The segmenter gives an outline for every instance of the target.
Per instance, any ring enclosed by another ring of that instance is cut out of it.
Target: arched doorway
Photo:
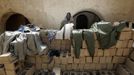
[[[132,29],[134,29],[134,23],[132,23]]]
[[[88,28],[87,24],[88,26],[88,20],[87,16],[83,15],[79,15],[76,20],[76,29],[87,29]]]
[[[6,22],[5,23],[5,30],[8,31],[14,31],[18,29],[20,25],[25,25],[30,23],[28,19],[24,16],[20,14],[16,13],[14,14],[13,14],[7,18]]]
[[[102,20],[98,15],[90,11],[82,11],[77,13],[73,16],[74,22],[74,26],[75,24],[74,28],[77,29],[86,29],[90,28],[93,23],[98,22]]]

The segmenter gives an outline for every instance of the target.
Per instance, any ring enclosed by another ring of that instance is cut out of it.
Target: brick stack
[[[115,75],[114,71],[108,71],[102,70],[100,71],[65,71],[61,74],[64,75]]]
[[[34,75],[35,71],[35,67],[33,66],[29,66],[31,67],[25,67],[23,70],[22,74],[19,75]]]
[[[117,75],[134,75],[134,51],[132,51],[131,56],[130,54],[129,59],[128,57],[125,63],[126,64],[122,64],[118,65],[116,72]]]
[[[6,75],[5,70],[5,68],[4,67],[0,67],[0,75]]]
[[[123,63],[126,59],[130,52],[130,47],[131,49],[134,38],[134,32],[132,32],[129,28],[125,28],[121,33],[118,41],[116,45],[108,49],[103,50],[101,49],[100,48],[97,40],[95,34],[95,54],[93,58],[89,55],[85,41],[83,41],[83,44],[81,50],[80,57],[79,59],[75,58],[74,54],[73,50],[74,51],[73,47],[71,47],[71,41],[69,40],[54,40],[50,46],[51,49],[55,49],[64,52],[64,50],[68,50],[68,52],[66,55],[62,55],[59,57],[54,57],[51,63],[49,63],[49,57],[46,55],[38,56],[40,55],[32,56],[26,56],[26,62],[32,63],[34,64],[31,68],[25,69],[26,73],[26,75],[32,75],[34,70],[47,69],[51,69],[54,67],[59,67],[64,71],[75,70],[79,71],[92,70],[111,70],[115,69],[118,64]],[[13,57],[12,58],[10,53],[5,54],[1,55],[0,56],[0,64],[4,64],[4,67],[0,68],[0,73],[4,73],[1,75],[17,75],[17,71],[18,73],[20,69],[21,70],[22,67],[21,66],[20,68],[21,64],[16,58]]]
[[[108,49],[103,50],[99,48],[99,45],[97,39],[95,38],[96,39],[95,44],[96,42],[95,46],[96,50],[95,48],[95,54],[93,58],[92,60],[92,58],[88,53],[87,47],[85,43],[85,41],[83,41],[83,45],[81,51],[80,57],[81,58],[77,59],[74,57],[73,48],[72,46],[71,48],[71,54],[68,55],[68,54],[64,57],[62,56],[58,57],[54,57],[54,61],[53,59],[52,63],[49,64],[43,63],[48,61],[48,57],[44,55],[45,56],[41,56],[42,62],[42,68],[47,68],[52,69],[54,67],[61,67],[62,70],[81,70],[79,71],[84,70],[100,70],[104,69],[109,70],[115,69],[118,64],[123,63],[124,63],[124,62],[126,58],[129,54],[130,53],[130,49],[132,46],[133,41],[132,36],[132,31],[128,28],[126,28],[121,32],[120,37],[116,45]],[[67,41],[66,42],[62,40],[60,41],[65,43],[64,44],[60,43],[60,48],[57,42],[56,44],[55,42],[55,46],[59,48],[58,49],[64,48],[64,49],[69,47],[66,47],[70,44],[65,44]]]
[[[95,39],[95,54],[93,58],[89,55],[85,41],[84,40],[82,46],[81,50],[80,57],[79,59],[75,58],[74,54],[74,50],[72,46],[71,48],[71,41],[69,40],[56,40],[52,41],[51,45],[50,46],[51,49],[62,50],[60,51],[64,52],[64,50],[68,50],[68,52],[66,55],[62,55],[59,57],[54,57],[51,63],[48,64],[49,60],[48,56],[46,55],[44,55],[26,56],[26,62],[35,64],[32,67],[28,68],[24,68],[22,63],[16,58],[11,55],[11,53],[8,53],[0,55],[0,64],[2,64],[5,66],[0,68],[0,75],[17,75],[22,69],[23,68],[25,72],[25,75],[33,75],[33,74],[35,70],[46,69],[52,69],[55,67],[60,67],[62,71],[68,71],[77,70],[78,72],[82,72],[86,70],[114,70],[118,64],[120,64],[124,63],[125,60],[127,60],[126,65],[132,70],[134,70],[134,64],[132,60],[128,59],[126,59],[128,56],[131,50],[134,38],[134,31],[130,30],[129,28],[125,28],[120,34],[119,40],[118,40],[116,45],[108,49],[102,50],[99,45],[96,37],[94,33]],[[119,71],[120,71],[124,70],[124,66],[123,68],[121,64],[119,67]],[[130,57],[133,57],[132,59],[134,60],[134,54]],[[73,74],[75,72],[69,72]],[[82,73],[85,75],[86,72]],[[102,71],[101,73],[103,73]],[[123,75],[122,73],[121,75]],[[96,71],[95,72],[96,74]]]
[[[0,75],[18,75],[18,74],[22,69],[22,63],[19,62],[16,58],[17,57],[14,57],[10,54],[12,53],[6,53],[1,55],[0,56],[0,64],[3,64],[4,66],[4,67],[0,69],[1,72],[0,73],[3,73],[1,74]]]

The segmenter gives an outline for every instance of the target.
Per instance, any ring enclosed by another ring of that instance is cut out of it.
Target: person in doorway
[[[65,24],[72,23],[73,23],[73,20],[70,12],[68,12],[65,18],[61,23],[60,29],[62,29],[62,28]]]

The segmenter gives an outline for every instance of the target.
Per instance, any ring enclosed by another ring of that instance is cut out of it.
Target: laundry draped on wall
[[[94,33],[95,33],[97,37],[97,39],[99,43],[101,49],[107,49],[115,45],[116,45],[117,41],[119,38],[119,37],[121,30],[127,26],[127,22],[125,21],[123,21],[119,22],[119,24],[115,26],[113,26],[111,22],[107,22],[101,21],[103,22],[97,22],[92,25],[90,29],[77,30],[73,30],[72,34],[73,34],[72,38],[73,40],[74,50],[76,51],[74,51],[76,58],[79,58],[80,54],[80,52],[82,45],[82,41],[85,40],[86,42],[89,54],[93,57],[95,52],[95,41],[93,32]]]
[[[40,36],[43,42],[48,46],[49,50],[48,55],[50,58],[54,56],[59,56],[58,52],[59,53],[62,54],[64,56],[68,53],[66,52],[70,52],[71,48],[71,35],[73,28],[74,24],[72,23],[68,23],[66,24],[59,30],[41,30],[40,32]],[[62,39],[62,43],[61,41]]]
[[[42,54],[43,51],[47,49],[47,46],[43,44],[42,43],[41,39],[40,39],[38,30],[40,30],[36,27],[30,27],[32,28],[25,26],[20,26],[20,28],[16,31],[7,31],[2,34],[1,33],[0,40],[1,44],[0,45],[0,51],[1,49],[0,53],[2,54],[7,52],[11,52],[14,56],[18,56],[20,60],[24,60],[25,59],[25,55],[29,55]]]
[[[49,44],[51,44],[51,41],[54,39],[62,39],[60,40],[66,39],[70,39],[71,32],[73,28],[73,24],[71,22],[70,24],[66,24],[61,30],[48,30],[40,31],[39,33],[40,28],[36,27],[38,26],[26,25],[28,26],[24,25],[25,26],[21,25],[19,29],[16,31],[10,32],[12,31],[7,31],[2,34],[1,33],[0,40],[1,44],[0,45],[0,51],[1,49],[0,53],[2,54],[8,52],[10,52],[15,56],[19,57],[20,60],[24,60],[25,59],[25,55],[30,55],[28,56],[35,55],[41,55],[45,53],[46,54],[45,52],[48,52],[48,49],[51,49]],[[53,52],[56,53],[55,51],[51,50],[49,54],[47,54],[51,56],[52,54],[55,55],[59,55],[57,54],[53,54]],[[63,35],[64,33],[64,37]],[[43,40],[44,39],[46,40]]]
[[[0,48],[0,53],[2,54],[7,52],[11,52],[14,55],[18,57],[19,57],[20,60],[24,60],[25,59],[25,55],[40,55],[47,54],[48,51],[48,56],[52,57],[55,56],[59,56],[61,52],[59,51],[67,52],[70,48],[71,50],[71,44],[73,46],[76,59],[77,58],[79,58],[80,54],[80,50],[82,46],[82,41],[85,40],[86,42],[89,54],[93,57],[95,52],[94,32],[95,34],[96,32],[97,39],[100,45],[100,48],[105,49],[109,48],[114,45],[115,45],[118,39],[120,33],[122,29],[126,27],[127,23],[128,22],[124,21],[119,22],[119,24],[115,26],[113,26],[111,22],[107,22],[101,21],[103,22],[97,22],[92,25],[90,29],[85,29],[73,30],[74,23],[69,23],[64,25],[61,30],[41,30],[39,33],[40,28],[31,25],[27,26],[21,26],[18,30],[13,32],[7,31],[0,35],[0,43],[1,41]],[[70,45],[68,48],[63,48],[66,50],[58,50],[58,48],[54,48],[52,49],[50,45],[52,44],[50,43],[56,39],[64,40],[67,39],[71,42],[72,40],[72,44],[71,43],[67,45]]]

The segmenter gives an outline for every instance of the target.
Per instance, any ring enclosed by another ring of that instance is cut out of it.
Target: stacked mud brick
[[[12,56],[11,53],[7,53],[0,55],[0,64],[4,65],[4,66],[0,68],[0,75],[18,75],[22,69],[22,63],[17,60],[16,57]]]
[[[32,66],[26,67],[26,65],[20,73],[22,73],[18,75],[34,75],[35,71],[36,73],[35,66],[31,65]]]
[[[35,70],[34,71],[34,66],[28,67],[28,68],[23,65],[25,64],[20,61],[10,53],[6,53],[1,55],[0,56],[0,65],[1,63],[0,71],[0,75],[33,75],[33,74]]]
[[[134,50],[133,48],[129,55],[124,64],[122,64],[118,65],[117,69],[116,70],[116,74],[119,75],[134,75]],[[133,40],[134,38],[134,31],[132,32],[133,34]]]
[[[132,35],[132,30],[128,29],[130,28],[126,28],[120,33],[120,37],[116,45],[108,49],[103,50],[101,49],[100,48],[96,36],[95,39],[95,54],[93,58],[89,55],[85,41],[83,41],[83,45],[81,49],[81,51],[80,58],[78,59],[75,58],[74,54],[73,50],[74,52],[73,46],[72,48],[70,40],[55,40],[51,43],[53,43],[51,46],[52,49],[63,50],[67,49],[68,51],[69,47],[71,52],[66,54],[67,55],[62,55],[59,57],[54,57],[51,63],[47,63],[49,62],[49,59],[47,55],[38,56],[40,55],[34,56],[30,56],[26,57],[28,58],[27,60],[35,64],[35,68],[38,69],[52,69],[54,67],[61,67],[61,70],[65,71],[70,70],[75,70],[79,71],[88,70],[114,70],[118,64],[124,63],[124,62],[128,56],[132,47],[133,39],[134,37]]]
[[[115,72],[113,71],[109,71],[102,70],[98,71],[65,71],[61,74],[64,75],[115,75]]]
[[[131,56],[130,54],[129,59],[128,57],[125,63],[126,64],[122,64],[118,65],[116,72],[116,74],[121,75],[134,75],[134,51],[132,51]]]
[[[52,61],[51,62],[50,64],[49,62],[50,58],[46,55],[43,55],[39,56],[41,55],[31,56],[27,56],[26,58],[26,62],[32,63],[36,66],[35,67],[37,70],[42,69],[51,69],[55,66],[61,66],[59,67],[63,66],[62,67],[66,65],[66,63],[68,63],[66,59],[69,59],[67,58],[68,54],[68,53],[67,53],[64,58],[64,55],[62,55],[59,57],[54,57]],[[60,50],[63,52],[65,52],[61,50],[67,50],[68,50],[69,53],[69,48],[70,50],[71,48],[71,41],[69,40],[56,40],[52,41],[52,42],[50,46],[52,48],[50,49]],[[73,60],[69,62],[71,62],[74,60],[72,59]]]

